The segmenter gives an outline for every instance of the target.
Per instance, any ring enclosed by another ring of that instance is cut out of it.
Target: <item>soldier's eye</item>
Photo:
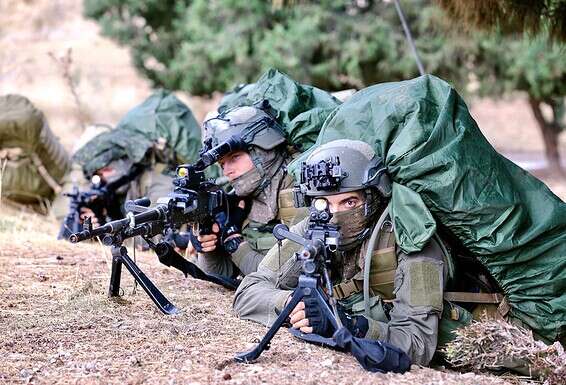
[[[346,206],[350,208],[352,208],[356,206],[357,202],[357,200],[355,199],[351,199],[347,201],[346,202]]]

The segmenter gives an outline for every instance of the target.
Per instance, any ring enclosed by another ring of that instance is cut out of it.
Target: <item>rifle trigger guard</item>
[[[129,219],[129,226],[130,228],[134,228],[136,226],[135,219],[135,215],[131,211],[126,214],[127,219],[128,217]]]

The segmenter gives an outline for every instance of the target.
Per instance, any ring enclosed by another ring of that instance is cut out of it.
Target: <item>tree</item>
[[[566,46],[551,40],[560,40],[566,43],[566,0],[535,0],[527,2],[520,0],[493,0],[477,1],[455,0],[436,0],[452,20],[452,26],[464,26],[477,47],[474,51],[473,71],[480,82],[482,94],[491,96],[511,93],[517,91],[524,91],[527,95],[533,115],[540,129],[545,146],[545,152],[550,168],[562,172],[558,144],[559,134],[566,129],[564,119],[566,88]],[[546,116],[542,111],[545,104],[550,112],[550,117]],[[490,33],[477,33],[473,30],[488,30]]]
[[[435,0],[455,22],[473,29],[497,30],[507,34],[513,34],[527,32],[534,34],[547,34],[550,38],[566,42],[566,0],[483,0],[479,1],[461,0]]]
[[[407,79],[419,75],[409,50],[393,4],[380,1],[324,0],[316,2],[294,2],[292,6],[273,6],[271,2],[262,0],[147,0],[143,2],[135,0],[85,0],[85,14],[101,23],[103,33],[130,47],[134,64],[138,70],[158,86],[184,90],[195,95],[206,95],[219,90],[226,90],[238,83],[253,81],[269,67],[275,67],[288,73],[298,80],[332,91],[347,88],[360,88],[379,82]],[[439,26],[443,24],[443,16],[439,8],[423,0],[413,0],[404,7],[416,37],[419,50],[430,72],[449,79],[460,87],[465,83],[469,50],[466,39],[448,38]]]
[[[195,95],[208,95],[215,91],[225,91],[240,83],[253,81],[268,68],[275,67],[288,73],[297,80],[331,91],[349,88],[361,88],[380,82],[403,80],[418,76],[417,68],[406,41],[398,16],[392,3],[376,0],[263,1],[259,0],[85,0],[85,14],[100,23],[104,34],[130,47],[135,67],[157,86],[183,90]],[[549,34],[560,30],[566,18],[559,19],[564,0],[535,0],[531,8],[523,6],[522,0],[488,0],[477,2],[458,0],[410,0],[401,3],[415,39],[418,51],[427,71],[450,81],[463,94],[470,79],[479,80],[484,95],[500,95],[518,91],[526,92],[544,138],[549,165],[559,168],[558,135],[564,125],[560,117],[566,88],[566,48],[549,41]],[[463,18],[468,22],[482,16],[489,22],[502,24],[489,27],[497,32],[466,32],[454,27]],[[512,32],[521,27],[539,31],[539,38],[531,38]],[[550,119],[540,109],[545,104],[552,107],[553,115]],[[493,18],[485,4],[496,5]]]
[[[559,134],[565,129],[564,112],[564,98],[566,94],[566,47],[550,42],[547,36],[543,35],[532,39],[524,35],[514,36],[504,36],[499,33],[476,35],[478,48],[474,58],[474,72],[480,83],[480,93],[488,95],[498,95],[507,94],[518,91],[524,91],[528,96],[529,104],[540,129],[545,146],[546,155],[550,168],[557,171],[561,171],[558,143]],[[551,116],[545,116],[543,109],[544,104],[548,107]]]

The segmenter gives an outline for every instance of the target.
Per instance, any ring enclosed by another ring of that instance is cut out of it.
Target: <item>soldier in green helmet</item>
[[[368,144],[360,141],[337,140],[321,146],[312,152],[302,167],[300,190],[304,193],[306,204],[318,199],[325,199],[332,214],[332,222],[338,225],[341,237],[335,257],[331,262],[330,277],[339,306],[342,322],[355,336],[386,341],[406,352],[415,364],[428,365],[436,349],[443,302],[443,293],[447,276],[445,254],[437,240],[432,240],[421,252],[406,254],[396,247],[394,228],[386,210],[391,192],[391,185],[382,161]],[[282,244],[271,249],[258,267],[258,271],[245,277],[235,295],[234,308],[239,317],[251,320],[270,326],[288,301],[297,284],[302,262],[293,256],[301,247],[286,240]],[[304,333],[315,333],[326,337],[330,331],[329,324],[314,301],[307,297],[292,310],[290,324]],[[307,218],[290,229],[303,237],[309,223]],[[369,292],[364,290],[364,281],[369,281]]]
[[[198,234],[200,249],[198,255],[198,264],[204,271],[233,277],[254,272],[266,253],[277,242],[272,233],[273,227],[279,223],[293,224],[303,211],[294,208],[292,194],[293,179],[287,174],[286,166],[291,160],[283,130],[270,113],[267,105],[237,107],[226,111],[204,122],[205,138],[205,150],[226,144],[230,146],[230,151],[218,161],[233,190],[236,201],[227,216],[227,222],[221,226],[214,224],[212,234]],[[229,239],[231,246],[227,247]]]
[[[75,181],[70,181],[67,192],[74,197],[63,196],[58,199],[56,215],[64,217],[60,237],[66,239],[77,227],[81,228],[83,220],[88,217],[93,225],[100,225],[110,220],[120,219],[126,214],[123,210],[123,204],[126,200],[147,197],[153,203],[171,193],[174,170],[177,165],[196,161],[201,143],[201,129],[188,106],[183,103],[170,91],[158,90],[140,104],[130,110],[113,129],[97,130],[87,137],[72,156],[78,172],[69,176],[79,181],[83,178],[91,182],[88,188],[74,188]],[[185,246],[186,240],[177,246]]]

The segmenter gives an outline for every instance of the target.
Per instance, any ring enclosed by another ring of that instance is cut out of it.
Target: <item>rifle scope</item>
[[[201,153],[199,161],[196,163],[195,168],[203,169],[215,163],[220,159],[228,154],[232,152],[243,150],[246,148],[246,144],[244,142],[240,137],[236,136],[229,137],[229,139],[210,149]]]

